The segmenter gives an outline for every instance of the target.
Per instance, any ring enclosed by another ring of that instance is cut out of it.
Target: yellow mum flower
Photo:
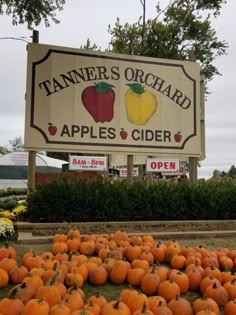
[[[10,219],[3,217],[0,218],[0,223],[3,223],[1,222],[8,224],[9,225],[13,225],[13,223]]]
[[[19,215],[27,212],[27,206],[23,205],[18,205],[20,206],[15,207],[12,212],[14,216],[15,215]]]
[[[0,217],[5,217],[6,218],[13,219],[15,215],[11,212],[6,210],[0,212]]]

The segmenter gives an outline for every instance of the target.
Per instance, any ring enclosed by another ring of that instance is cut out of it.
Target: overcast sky
[[[236,88],[236,25],[235,21],[236,1],[229,0],[220,13],[221,14],[213,24],[219,38],[228,42],[229,46],[227,55],[218,58],[215,63],[222,75],[215,77],[209,85],[211,93],[205,105],[206,111],[206,157],[198,171],[200,177],[206,177],[211,176],[214,169],[229,171],[230,165],[236,165],[236,115],[234,95]],[[51,23],[50,29],[43,26],[38,27],[40,43],[72,47],[76,48],[86,43],[87,38],[103,49],[107,49],[110,38],[108,31],[108,25],[114,26],[118,16],[122,24],[126,22],[132,23],[137,21],[142,14],[142,6],[139,0],[103,0],[99,1],[93,0],[80,1],[76,0],[67,0],[63,11],[57,14],[60,24]],[[26,74],[26,42],[17,40],[6,40],[0,39],[0,46],[0,145],[7,145],[9,141],[19,136],[24,137],[24,121]],[[12,26],[12,18],[5,16],[0,16],[0,38],[7,37],[21,38],[26,36],[25,40],[30,42],[32,33],[24,26]],[[156,12],[156,0],[146,0],[146,18],[154,17]]]

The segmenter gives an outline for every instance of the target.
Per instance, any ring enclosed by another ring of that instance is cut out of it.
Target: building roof
[[[14,166],[27,166],[28,164],[28,152],[20,151],[17,152],[13,152],[0,156],[0,166],[6,165],[7,166],[11,165]],[[45,155],[36,153],[36,166],[41,166],[59,168],[61,169],[63,164],[67,164],[67,162],[62,160],[52,158],[48,157]]]

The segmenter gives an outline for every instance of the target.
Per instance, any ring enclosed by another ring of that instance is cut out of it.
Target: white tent
[[[13,152],[0,156],[0,166],[28,166],[28,152],[20,151],[21,152]],[[65,161],[52,158],[45,156],[47,155],[38,154],[37,152],[36,157],[36,166],[43,166],[56,168],[61,169],[63,164],[67,164],[67,162]]]

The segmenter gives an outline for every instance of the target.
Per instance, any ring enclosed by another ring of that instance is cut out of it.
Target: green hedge
[[[201,182],[191,187],[185,182],[177,184],[168,182],[147,185],[145,181],[135,181],[132,185],[125,181],[119,182],[113,182],[107,181],[103,183],[91,180],[90,181],[80,180],[63,180],[53,181],[45,185],[39,187],[27,200],[28,204],[29,219],[33,222],[77,222],[96,221],[163,220],[201,220],[236,219],[236,185],[232,182]]]

